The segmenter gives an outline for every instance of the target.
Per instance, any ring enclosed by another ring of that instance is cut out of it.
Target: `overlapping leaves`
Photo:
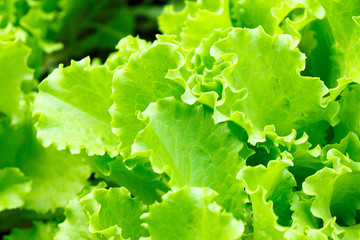
[[[356,1],[269,1],[264,4],[260,1],[200,1],[187,1],[184,9],[178,12],[168,6],[158,20],[162,34],[152,43],[133,36],[122,39],[103,65],[85,58],[66,67],[60,64],[33,92],[31,63],[29,44],[13,34],[1,43],[0,64],[6,67],[0,77],[5,87],[1,96],[0,161],[0,211],[19,212],[35,211],[40,219],[50,219],[48,223],[34,221],[32,229],[13,229],[8,239],[44,238],[44,234],[57,239],[326,239],[359,239],[359,148],[359,117],[356,108],[359,104],[358,47],[359,8]],[[53,6],[28,1],[35,6],[19,23],[40,39],[48,29],[46,25],[39,24],[52,18],[35,19],[36,11],[51,11]],[[321,39],[329,45],[326,61],[331,62],[331,70],[319,70],[318,59],[313,55],[325,49],[320,44]],[[17,17],[4,16],[0,21],[15,23],[19,13],[9,0],[10,8],[4,9]],[[54,219],[58,208],[64,209],[65,220],[56,226]],[[11,57],[8,50],[16,47]],[[323,36],[311,36],[312,31]]]

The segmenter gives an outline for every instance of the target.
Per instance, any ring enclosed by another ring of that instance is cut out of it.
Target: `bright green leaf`
[[[150,233],[150,240],[165,240],[190,239],[199,240],[203,239],[214,240],[226,240],[237,239],[242,235],[244,228],[243,223],[237,220],[230,214],[222,211],[220,207],[214,202],[216,196],[215,192],[207,188],[192,188],[186,187],[176,191],[167,193],[163,198],[163,202],[154,204],[150,208],[149,213],[143,215],[147,227]]]
[[[0,211],[7,209],[11,209],[21,207],[25,204],[26,195],[31,191],[31,180],[27,177],[17,168],[4,168],[0,170]]]
[[[204,187],[208,187],[213,189],[219,193],[219,200],[226,210],[234,213],[236,217],[242,217],[244,205],[245,197],[242,184],[236,179],[236,174],[244,164],[244,159],[238,155],[244,144],[231,134],[225,123],[215,125],[212,116],[212,111],[204,106],[193,106],[182,103],[172,99],[159,100],[156,104],[150,104],[148,108],[142,113],[145,122],[149,122],[148,126],[138,135],[135,143],[132,147],[133,153],[147,151],[151,153],[150,160],[155,172],[159,173],[166,172],[170,178],[169,185],[177,188],[185,186]]]
[[[81,199],[80,203],[84,206],[85,211],[89,214],[89,230],[91,233],[95,233],[103,235],[108,239],[112,237],[115,239],[132,239],[136,240],[143,236],[147,236],[147,231],[141,226],[142,220],[140,220],[140,216],[146,211],[146,206],[142,204],[139,200],[131,197],[129,191],[124,188],[110,188],[109,190],[101,189],[96,189]]]
[[[24,105],[25,105],[21,88],[22,83],[26,80],[31,80],[33,77],[33,70],[29,68],[27,64],[27,60],[31,50],[19,41],[10,41],[4,43],[0,41],[0,65],[2,70],[0,72],[0,80],[1,84],[0,93],[0,113],[7,115],[11,119],[12,123],[16,123],[20,121],[24,116]]]
[[[249,142],[253,144],[264,141],[265,129],[267,125],[274,125],[279,136],[289,135],[293,129],[299,130],[310,124],[323,120],[326,120],[333,124],[337,121],[333,119],[339,107],[333,101],[327,106],[322,106],[321,101],[328,90],[320,79],[300,76],[300,72],[304,67],[305,56],[297,49],[291,48],[292,38],[287,35],[279,35],[271,37],[260,27],[253,30],[245,29],[233,29],[226,38],[214,44],[210,51],[219,63],[228,62],[229,66],[221,72],[224,80],[224,101],[219,103],[217,110],[244,128],[249,136]],[[245,94],[240,91],[245,91]]]
[[[125,151],[129,149],[134,140],[136,135],[145,125],[136,118],[137,111],[144,111],[150,102],[155,102],[157,99],[172,96],[179,98],[183,92],[183,88],[173,81],[166,79],[166,75],[170,69],[178,69],[183,63],[183,56],[175,49],[179,48],[176,45],[167,43],[161,43],[153,46],[145,51],[136,53],[131,56],[129,62],[122,68],[116,71],[113,80],[113,93],[114,105],[111,106],[110,112],[113,118],[112,124],[113,130],[120,138],[121,146],[121,150]]]
[[[84,147],[89,155],[97,154],[102,155],[107,151],[111,156],[118,155],[117,147],[118,141],[111,129],[111,117],[108,111],[112,103],[110,97],[113,72],[109,71],[105,66],[97,67],[90,67],[90,58],[86,58],[78,62],[73,61],[71,66],[64,68],[61,66],[53,71],[39,86],[39,92],[35,101],[33,114],[40,117],[35,125],[37,129],[37,136],[45,147],[47,147],[54,143],[58,149],[64,149],[68,146],[72,153],[79,153]]]

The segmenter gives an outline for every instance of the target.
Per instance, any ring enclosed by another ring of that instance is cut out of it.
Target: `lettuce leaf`
[[[183,63],[183,56],[177,50],[177,45],[166,43],[159,43],[144,51],[132,54],[126,66],[116,71],[114,75],[113,84],[113,92],[112,96],[114,103],[111,107],[110,111],[112,118],[112,123],[113,131],[120,137],[120,151],[128,152],[131,145],[135,139],[136,135],[145,125],[137,119],[136,115],[137,111],[143,111],[147,107],[149,103],[153,102],[160,98],[173,96],[179,98],[183,91],[182,86],[175,82],[167,79],[166,75],[169,69],[175,69],[180,67]]]
[[[215,192],[207,188],[192,188],[186,187],[173,192],[170,192],[163,196],[163,202],[151,206],[148,213],[144,214],[142,217],[145,221],[152,240],[161,239],[238,239],[242,234],[244,227],[242,222],[235,219],[231,214],[221,212],[221,208],[214,202]]]
[[[165,172],[170,178],[168,185],[176,189],[186,186],[197,187],[207,187],[211,188],[219,193],[219,203],[228,211],[233,213],[237,218],[241,218],[244,213],[244,204],[247,198],[243,190],[243,185],[236,178],[237,173],[245,163],[243,156],[240,155],[244,144],[237,139],[235,135],[231,134],[225,123],[215,125],[212,116],[212,111],[203,106],[192,106],[179,102],[173,99],[158,100],[156,104],[150,104],[148,108],[142,113],[143,121],[148,124],[138,135],[132,148],[133,154],[149,154],[150,158],[151,164],[155,172],[160,173]],[[223,169],[227,169],[226,173]]]
[[[0,234],[5,239],[107,240],[140,239],[265,239],[288,240],[360,239],[360,192],[357,185],[360,180],[359,77],[359,46],[360,6],[356,0],[252,0],[132,1],[7,0],[0,2],[0,211]],[[153,29],[156,16],[161,34]],[[160,12],[161,4],[173,3]],[[136,32],[141,36],[125,36]]]
[[[118,142],[117,138],[111,129],[111,117],[108,111],[112,103],[110,98],[113,73],[104,66],[96,67],[90,67],[90,58],[86,58],[78,62],[73,61],[71,66],[64,68],[61,66],[53,72],[39,86],[39,94],[37,94],[35,101],[33,114],[39,116],[36,125],[38,137],[44,146],[47,147],[54,143],[58,149],[65,149],[68,145],[71,153],[80,153],[83,148],[91,155],[97,154],[102,155],[107,151],[112,157],[118,154],[117,146]],[[77,88],[72,87],[75,82],[79,83]]]

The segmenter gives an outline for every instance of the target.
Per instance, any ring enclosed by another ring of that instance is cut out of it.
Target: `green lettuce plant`
[[[0,230],[5,240],[26,239],[84,240],[117,239],[185,240],[238,239],[322,239],[347,240],[360,239],[360,118],[358,109],[360,105],[360,8],[357,0],[207,0],[187,1],[182,5],[166,5],[158,19],[160,33],[151,41],[132,36],[122,37],[131,32],[134,14],[142,14],[151,1],[134,10],[126,1],[115,7],[107,0],[100,7],[82,0],[75,4],[67,1],[5,0],[0,6],[0,214]],[[86,57],[56,66],[49,59],[72,56],[76,58],[83,53],[98,52],[112,44],[114,36],[120,39],[114,50],[104,59]],[[111,18],[96,22],[102,10],[114,7]],[[93,26],[97,30],[83,38],[82,33]],[[68,24],[73,24],[70,37]]]

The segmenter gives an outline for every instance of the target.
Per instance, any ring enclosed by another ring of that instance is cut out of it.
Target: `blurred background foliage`
[[[60,63],[69,64],[71,59],[79,60],[88,55],[94,58],[100,58],[103,62],[120,39],[128,35],[138,36],[152,42],[158,32],[157,19],[165,4],[173,4],[181,9],[183,1],[177,0],[75,0],[0,0],[0,40],[5,41],[14,38],[22,39],[33,50],[29,60],[29,66],[36,69],[36,78],[41,79]]]

